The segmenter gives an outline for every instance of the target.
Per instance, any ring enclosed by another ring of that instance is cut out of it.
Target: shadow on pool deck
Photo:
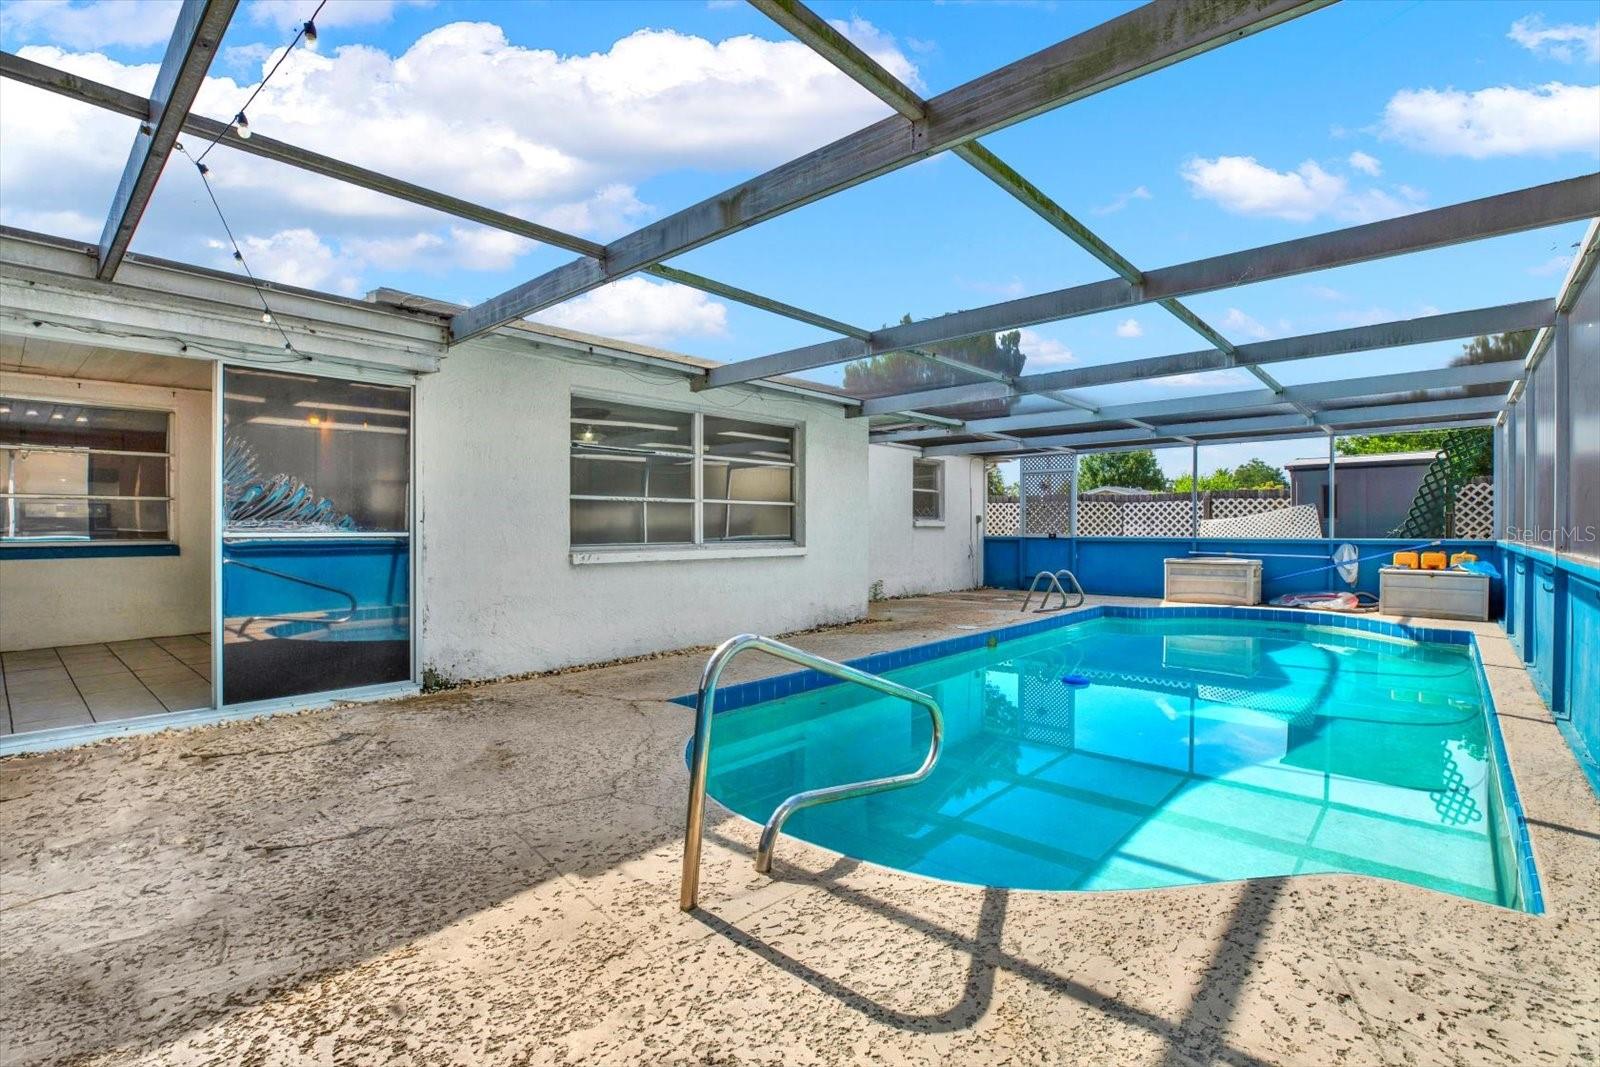
[[[1536,918],[1386,881],[1321,876],[1137,893],[1038,894],[938,883],[856,863],[786,838],[776,880],[752,873],[754,826],[713,809],[698,916],[676,911],[689,710],[661,702],[691,688],[704,656],[684,655],[422,698],[138,738],[0,763],[0,1063],[325,1063],[341,1060],[596,1063],[740,1061],[845,1064],[866,1056],[911,1063],[1064,1060],[1149,1063],[1518,1062],[1544,1051],[1554,1063],[1600,1057],[1599,807],[1520,669],[1491,668],[1505,728],[1533,829],[1551,912]],[[950,635],[955,625],[994,625],[1016,614],[992,592],[878,605],[890,621],[808,635],[796,642],[833,659]],[[729,680],[785,668],[751,661]]]
[[[925,1035],[971,1028],[991,1007],[997,971],[1005,970],[1054,994],[1068,997],[1154,1034],[1166,1042],[1168,1053],[1162,1064],[1182,1065],[1194,1062],[1197,1056],[1206,1061],[1256,1065],[1268,1062],[1228,1046],[1223,1038],[1283,881],[1277,878],[1251,884],[1235,908],[1199,991],[1179,1024],[1137,1009],[1004,950],[1001,941],[1010,891],[985,888],[974,934],[953,931],[837,882],[837,878],[858,868],[857,861],[841,858],[827,870],[806,878],[840,901],[918,932],[966,954],[971,961],[959,1003],[936,1014],[912,1014],[875,1002],[836,978],[823,973],[702,907],[690,913],[707,927],[850,1008],[897,1029]],[[714,833],[710,837],[731,851],[748,852],[740,843]]]

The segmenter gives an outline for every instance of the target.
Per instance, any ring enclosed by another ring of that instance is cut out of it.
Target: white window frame
[[[725,558],[754,555],[803,555],[802,462],[804,440],[803,421],[764,415],[752,417],[741,412],[708,410],[627,395],[575,392],[568,399],[568,470],[572,455],[571,425],[593,421],[571,415],[572,403],[586,400],[621,404],[691,417],[691,498],[576,494],[568,487],[568,545],[572,562],[581,564],[687,558],[692,559]],[[755,501],[708,497],[705,492],[705,468],[708,459],[726,462],[726,457],[708,457],[705,442],[705,421],[708,417],[755,423],[789,432],[791,460],[751,459],[731,460],[736,465],[785,467],[791,470],[790,501]],[[580,544],[572,541],[571,503],[582,500],[640,503],[690,504],[693,516],[693,541],[677,542],[602,544]],[[705,536],[705,506],[718,504],[732,506],[780,507],[791,509],[791,535],[786,538],[724,540]]]
[[[945,463],[937,459],[922,459],[914,458],[912,462],[911,492],[912,500],[912,518],[914,526],[923,527],[937,527],[945,525]],[[937,504],[937,513],[933,516],[918,516],[916,505],[918,494],[933,495]],[[936,487],[932,489],[917,488],[916,477],[919,467],[932,467],[936,472]]]
[[[150,412],[164,416],[166,451],[157,452],[58,445],[25,445],[0,442],[0,546],[128,546],[177,544],[174,447],[174,412],[170,409],[132,404],[84,403],[59,397],[6,393],[10,401],[79,407],[89,411]],[[167,493],[160,496],[136,496],[84,493],[14,493],[14,456],[35,452],[91,457],[97,455],[120,455],[162,459],[165,467]],[[151,538],[35,537],[15,536],[16,502],[28,500],[59,500],[160,502],[165,506],[167,536]]]

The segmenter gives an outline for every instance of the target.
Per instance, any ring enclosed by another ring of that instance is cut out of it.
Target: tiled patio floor
[[[166,636],[109,643],[44,648],[0,653],[0,735],[60,728],[206,707],[211,704],[211,647],[208,633]]]

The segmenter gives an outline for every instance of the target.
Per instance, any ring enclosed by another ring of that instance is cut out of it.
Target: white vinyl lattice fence
[[[1133,537],[1189,536],[1192,532],[1189,495],[1152,493],[1109,498],[1088,493],[1078,497],[1078,535],[1088,537],[1124,536]],[[1201,519],[1232,519],[1290,507],[1291,499],[1287,492],[1248,490],[1200,493]],[[1454,537],[1467,539],[1490,539],[1493,535],[1493,484],[1488,478],[1468,483],[1461,488],[1455,506]],[[1063,494],[1040,494],[1029,499],[1029,535],[1069,534],[1070,513],[1069,498]],[[989,536],[1015,536],[1019,533],[1020,503],[1015,497],[990,497],[985,514],[985,530]]]
[[[1087,492],[1078,496],[1078,536],[1107,536],[1150,537],[1187,536],[1193,532],[1192,500],[1189,494],[1151,493],[1110,497]],[[1288,493],[1248,490],[1201,493],[1199,518],[1234,518],[1287,507],[1290,501]],[[1029,535],[1070,534],[1070,498],[1064,494],[1039,494],[1028,500]],[[1016,498],[990,497],[986,513],[986,532],[992,536],[1015,536],[1019,531],[1020,504]]]
[[[1489,539],[1493,538],[1494,500],[1493,484],[1492,479],[1484,478],[1464,484],[1457,495],[1454,513],[1454,537],[1468,539]]]

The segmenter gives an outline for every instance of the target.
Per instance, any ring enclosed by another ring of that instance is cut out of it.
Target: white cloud
[[[1600,85],[1584,86],[1553,82],[1530,89],[1501,86],[1466,92],[1453,89],[1401,90],[1389,100],[1379,126],[1381,135],[1421,151],[1479,159],[1508,155],[1551,154],[1569,151],[1597,152],[1600,142]]]
[[[74,210],[10,211],[0,205],[0,214],[6,225],[84,241],[98,241],[106,219]]]
[[[920,93],[925,89],[917,69],[901,50],[894,36],[881,30],[865,19],[853,14],[848,20],[829,20],[829,24],[901,81]]]
[[[1423,198],[1420,191],[1401,185],[1393,193],[1377,188],[1353,190],[1345,176],[1330,173],[1314,161],[1306,161],[1293,171],[1278,171],[1259,163],[1254,157],[1224,156],[1215,159],[1195,158],[1185,162],[1181,172],[1195,196],[1211,200],[1234,214],[1308,221],[1327,214],[1351,222],[1364,222],[1414,211]]]
[[[1219,369],[1215,370],[1164,376],[1159,378],[1140,379],[1137,384],[1165,388],[1207,388],[1248,383],[1255,380],[1246,372],[1234,369]]]
[[[0,5],[0,24],[7,35],[30,41],[48,41],[75,48],[144,47],[165,43],[171,35],[181,0],[92,0],[86,3],[73,3],[68,0],[28,0]]]
[[[1563,24],[1555,26],[1546,26],[1541,15],[1536,14],[1519,19],[1513,23],[1507,37],[1536,54],[1556,59],[1563,62],[1573,62],[1581,58],[1591,62],[1600,61],[1600,20],[1593,24]]]
[[[1130,317],[1118,323],[1115,329],[1116,337],[1130,339],[1143,336],[1144,331],[1142,326],[1136,318]]]
[[[354,259],[342,255],[310,229],[304,227],[280,231],[268,236],[245,236],[240,239],[240,248],[256,277],[268,277],[287,284],[354,295],[360,290],[355,273],[359,265]],[[222,241],[213,239],[207,243],[215,253],[219,264],[232,265],[232,248]]]
[[[385,268],[440,273],[452,269],[497,271],[509,269],[519,256],[535,247],[534,242],[516,235],[471,224],[451,225],[445,233],[426,230],[400,236],[370,239],[354,238],[342,242],[341,249],[358,266],[380,266]]]
[[[1241,215],[1261,215],[1301,221],[1312,219],[1329,211],[1347,192],[1348,182],[1343,178],[1330,174],[1313,161],[1306,161],[1295,171],[1281,172],[1262,165],[1253,157],[1225,156],[1214,159],[1193,158],[1183,166],[1182,173],[1195,195],[1217,202],[1227,210]]]
[[[1548,277],[1562,275],[1570,268],[1572,261],[1571,256],[1556,255],[1537,265],[1527,268],[1527,274],[1538,277]]]
[[[703,292],[672,283],[652,281],[641,277],[628,277],[604,286],[533,316],[533,321],[660,347],[685,338],[723,336],[727,333],[726,306],[707,297]]]
[[[1032,372],[1041,368],[1058,367],[1076,363],[1077,358],[1069,347],[1059,341],[1033,330],[1023,328],[1020,332],[1020,349],[1026,355],[1025,370]]]
[[[1373,177],[1381,176],[1382,171],[1380,160],[1365,152],[1358,150],[1351,153],[1347,160],[1349,167]]]
[[[1120,212],[1136,200],[1149,200],[1154,198],[1146,186],[1140,185],[1133,189],[1118,194],[1108,203],[1091,209],[1092,213],[1098,216],[1102,216]]]
[[[1221,324],[1221,328],[1225,334],[1243,336],[1251,340],[1264,340],[1275,336],[1274,332],[1255,318],[1237,308],[1229,307]]]
[[[566,232],[590,235],[602,240],[618,236],[634,228],[650,210],[649,206],[639,200],[633,187],[623,183],[614,183],[604,187],[589,198],[556,205],[537,213],[535,221]]]
[[[655,209],[639,195],[640,185],[657,175],[689,169],[721,174],[769,167],[879,119],[887,109],[799,42],[739,36],[716,42],[671,31],[643,30],[618,40],[608,50],[571,56],[515,45],[493,24],[457,22],[428,32],[395,55],[367,45],[341,45],[326,33],[321,51],[293,53],[248,109],[253,131],[586,236],[607,240],[646,221]],[[221,148],[207,158],[212,184],[237,234],[262,239],[265,278],[281,265],[302,285],[394,284],[384,269],[501,271],[532,244],[461,223],[410,204]],[[0,222],[75,236],[97,237],[83,221],[101,214],[134,137],[134,121],[19,84],[6,83],[0,115]],[[187,261],[211,261],[207,240],[223,236],[191,168],[180,157],[164,178],[136,239],[137,250]],[[94,52],[31,44],[19,50],[27,58],[132,92],[149,93],[158,64],[128,64]],[[205,115],[231,116],[255,88],[250,80],[216,74],[202,85],[195,111]],[[271,24],[303,18],[312,4],[260,7],[259,18]],[[885,63],[914,80],[915,66],[886,53],[885,37],[872,43]],[[256,79],[283,53],[251,51]],[[298,231],[312,234],[328,256],[282,235]],[[366,7],[361,3],[333,3],[317,18],[321,27],[338,11]],[[870,23],[855,21],[851,32],[871,37]]]
[[[1310,295],[1318,299],[1333,302],[1343,301],[1349,299],[1348,294],[1333,287],[1319,284],[1307,285],[1305,291]]]

